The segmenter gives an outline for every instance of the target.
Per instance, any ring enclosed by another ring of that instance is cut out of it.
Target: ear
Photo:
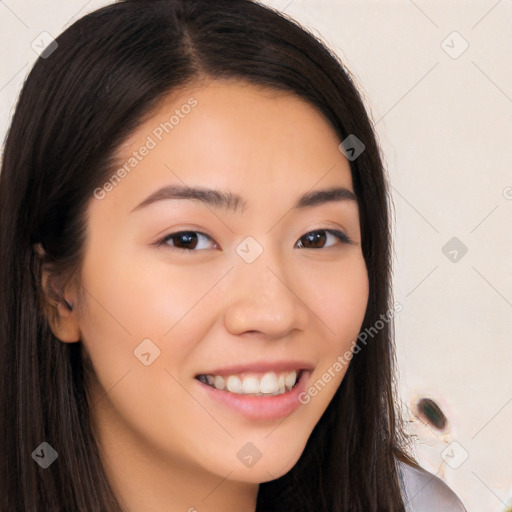
[[[60,278],[47,267],[43,265],[42,272],[42,279],[41,283],[44,297],[43,298],[45,314],[48,320],[51,329],[53,333],[59,340],[69,343],[80,341],[80,333],[77,310],[78,289],[74,283],[70,283],[65,287]]]

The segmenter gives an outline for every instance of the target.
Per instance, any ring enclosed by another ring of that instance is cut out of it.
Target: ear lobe
[[[80,332],[77,312],[74,306],[76,302],[76,289],[69,286],[70,290],[67,293],[63,286],[53,272],[47,268],[43,267],[42,272],[42,281],[41,281],[43,293],[44,311],[50,327],[54,335],[61,341],[69,343],[80,341]]]

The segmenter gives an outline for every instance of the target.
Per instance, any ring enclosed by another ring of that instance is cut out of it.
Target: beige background
[[[355,76],[365,97],[383,148],[392,187],[395,216],[394,297],[404,308],[394,317],[403,407],[418,438],[416,453],[423,466],[443,478],[461,497],[470,512],[503,512],[512,496],[512,284],[512,0],[460,2],[411,1],[267,0],[266,4],[276,7],[308,27],[338,54]],[[43,31],[56,36],[80,16],[110,2],[93,0],[7,0],[0,2],[1,65],[0,94],[0,135],[3,141],[18,90],[37,56],[31,45]],[[421,423],[411,412],[417,399],[423,395],[435,399],[449,419],[448,431],[441,435]]]

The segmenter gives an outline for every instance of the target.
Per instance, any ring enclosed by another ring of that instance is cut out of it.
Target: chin
[[[246,468],[239,468],[229,477],[250,483],[263,483],[278,479],[290,471],[295,465],[301,456],[302,452],[290,454],[284,454],[277,448],[274,453],[269,457],[263,457],[251,467]]]

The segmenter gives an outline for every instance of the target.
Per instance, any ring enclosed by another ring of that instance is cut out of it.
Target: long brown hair
[[[300,96],[319,109],[341,140],[354,133],[366,148],[350,165],[360,216],[363,250],[371,291],[362,329],[372,328],[391,307],[391,250],[390,207],[387,180],[373,128],[352,77],[335,55],[322,42],[285,15],[250,0],[129,0],[109,5],[79,19],[57,38],[57,49],[37,60],[23,87],[6,140],[0,183],[0,440],[4,454],[0,459],[0,511],[120,511],[104,472],[91,425],[86,390],[87,368],[80,343],[59,343],[49,328],[41,290],[41,264],[51,264],[59,277],[74,275],[82,262],[86,223],[85,210],[94,192],[112,174],[116,149],[171,91],[194,83],[200,77],[238,79]],[[283,477],[260,485],[256,512],[353,512],[404,511],[397,474],[396,458],[415,463],[406,452],[407,439],[395,400],[393,322],[387,322],[353,358],[340,387],[315,428],[297,464]],[[32,460],[31,453],[45,440],[60,454],[57,461],[46,471]],[[44,256],[31,250],[35,242],[44,246]]]

